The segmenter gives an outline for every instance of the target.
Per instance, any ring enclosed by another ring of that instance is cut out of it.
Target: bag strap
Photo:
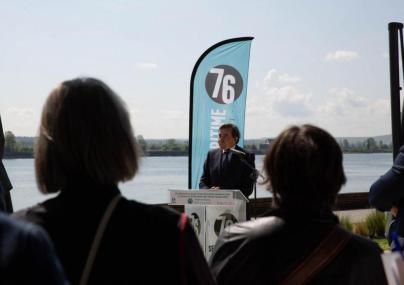
[[[92,243],[90,251],[79,283],[81,285],[87,285],[88,281],[98,249],[104,233],[109,221],[112,214],[121,197],[120,193],[111,200],[101,220],[97,229],[96,234]]]
[[[180,276],[180,280],[182,285],[188,284],[186,274],[187,271],[186,268],[187,261],[186,263],[185,248],[185,231],[187,226],[188,218],[186,214],[187,213],[181,213],[179,224],[179,258]]]
[[[332,230],[321,242],[318,247],[291,272],[288,276],[279,283],[281,285],[292,285],[303,284],[307,283],[310,279],[332,262],[337,255],[343,250],[353,235],[343,229],[337,224]]]

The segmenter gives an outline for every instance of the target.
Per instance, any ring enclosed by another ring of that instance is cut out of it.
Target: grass
[[[380,247],[384,251],[390,250],[390,247],[386,238],[376,238],[372,239],[372,240],[377,243]]]
[[[376,242],[383,251],[390,251],[390,246],[386,238],[384,238],[384,231],[386,223],[386,217],[384,213],[376,212],[367,216],[362,222],[356,223],[352,222],[349,217],[340,216],[340,225],[347,230],[367,238],[371,237],[372,241]]]
[[[340,218],[339,216],[340,224],[341,226],[348,231],[352,232],[353,230],[353,226],[354,228],[353,224],[349,218],[350,217],[341,216]]]
[[[365,223],[363,222],[358,223],[354,224],[352,232],[357,235],[365,237],[369,237],[369,233],[368,228],[367,228]]]
[[[387,220],[386,217],[385,213],[377,211],[375,212],[370,214],[366,217],[364,222],[366,227],[368,231],[368,235],[373,238],[374,237],[384,237],[384,234]]]

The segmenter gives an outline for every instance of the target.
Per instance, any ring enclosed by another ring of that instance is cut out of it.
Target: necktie
[[[228,166],[228,157],[229,151],[227,151],[222,153],[221,166],[221,171],[223,175],[226,171]]]

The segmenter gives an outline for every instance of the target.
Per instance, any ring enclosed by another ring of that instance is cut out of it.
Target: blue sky
[[[224,39],[242,36],[254,36],[251,51],[245,134],[246,138],[272,137],[292,123],[313,123],[325,128],[337,136],[370,136],[390,133],[388,38],[387,24],[392,21],[404,22],[404,4],[403,0],[337,1],[268,1],[75,1],[0,1],[0,112],[5,130],[11,130],[17,135],[34,136],[37,131],[41,109],[46,97],[61,81],[79,76],[94,76],[106,81],[126,102],[136,134],[141,134],[146,138],[188,138],[189,83],[192,69],[197,59],[208,47]]]

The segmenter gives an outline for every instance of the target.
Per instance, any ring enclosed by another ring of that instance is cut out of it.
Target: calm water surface
[[[126,197],[147,203],[167,203],[169,198],[167,189],[183,189],[187,188],[187,165],[188,161],[187,157],[146,157],[142,159],[140,170],[133,180],[120,185],[121,190]],[[385,172],[392,165],[392,154],[344,154],[344,167],[347,177],[348,182],[341,191],[342,193],[353,192],[367,192],[372,182]],[[35,204],[52,196],[39,193],[36,186],[34,170],[34,163],[33,159],[9,159],[11,160],[3,160],[14,188],[11,193],[15,210],[21,209]],[[270,196],[263,185],[257,185],[257,197],[263,197]],[[261,170],[264,156],[258,155],[256,158],[256,165],[257,169]]]

